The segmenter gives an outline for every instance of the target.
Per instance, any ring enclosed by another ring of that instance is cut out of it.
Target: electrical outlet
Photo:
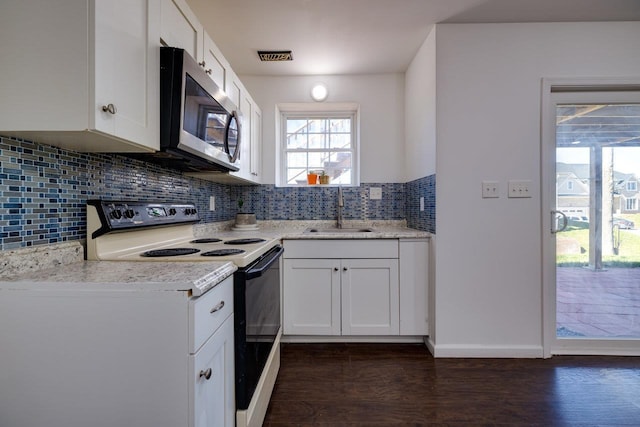
[[[482,184],[482,198],[499,198],[499,182],[495,181],[483,181]]]
[[[378,200],[382,199],[382,188],[380,187],[371,187],[370,190],[370,199],[373,200]]]
[[[508,198],[532,198],[531,190],[531,186],[532,184],[531,180],[510,180],[508,183]]]
[[[209,205],[210,212],[211,211],[215,211],[215,196],[210,196]]]

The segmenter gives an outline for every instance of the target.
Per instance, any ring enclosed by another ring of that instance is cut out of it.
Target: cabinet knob
[[[206,380],[209,380],[211,378],[212,372],[211,368],[208,368],[206,371],[200,370],[199,375],[199,377],[203,377],[204,376]]]
[[[205,72],[206,74],[211,75],[212,73],[212,69],[206,69]]]
[[[115,106],[111,103],[105,106],[102,106],[102,110],[103,112],[107,112],[111,114],[116,114],[117,110]]]
[[[220,310],[224,307],[225,303],[224,301],[220,301],[219,303],[210,310],[211,315],[212,314]]]
[[[334,271],[339,271],[339,268],[338,267],[334,267]]]
[[[343,271],[347,271],[349,269],[347,267],[343,267]]]
[[[206,62],[204,60],[198,63],[198,65],[202,66],[200,67],[204,67],[206,66]]]

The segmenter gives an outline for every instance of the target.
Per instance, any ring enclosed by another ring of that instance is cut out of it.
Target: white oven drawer
[[[205,342],[220,326],[229,315],[233,313],[233,276],[230,276],[205,294],[191,301],[189,307],[190,324],[189,345],[189,349],[191,354],[195,353]]]

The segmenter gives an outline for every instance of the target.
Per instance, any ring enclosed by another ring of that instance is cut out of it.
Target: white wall
[[[240,79],[262,110],[263,118],[263,155],[262,166],[265,184],[275,184],[276,145],[275,136],[275,105],[279,103],[300,102],[315,103],[310,97],[310,89],[315,82],[323,82],[328,86],[329,94],[326,102],[357,102],[360,106],[360,173],[362,183],[383,182],[393,183],[404,182],[404,74],[378,74],[374,75],[340,76],[287,76],[283,77],[242,75]]]
[[[434,26],[428,36],[412,61],[405,75],[405,134],[406,138],[405,145],[405,181],[410,181],[436,173],[436,36],[436,30]]]
[[[541,244],[542,240],[540,182],[540,122],[541,78],[546,77],[605,77],[640,76],[640,22],[621,23],[479,24],[446,24],[437,26],[436,66],[437,80],[436,118],[437,128],[437,202],[436,209],[438,244],[436,263],[436,334],[435,351],[437,356],[538,356],[542,354],[542,303]],[[506,190],[508,179],[527,179],[533,181],[533,197],[529,199],[507,199]],[[499,199],[481,199],[482,180],[498,180],[501,187]]]

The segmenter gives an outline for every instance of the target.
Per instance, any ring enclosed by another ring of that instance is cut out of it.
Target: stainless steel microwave
[[[237,161],[239,156],[241,140],[240,118],[235,105],[228,97],[213,81],[189,54],[182,49],[162,46],[160,66],[160,151],[154,153],[134,155],[134,157],[142,158],[175,169],[194,172],[215,171],[221,172],[238,171]]]

